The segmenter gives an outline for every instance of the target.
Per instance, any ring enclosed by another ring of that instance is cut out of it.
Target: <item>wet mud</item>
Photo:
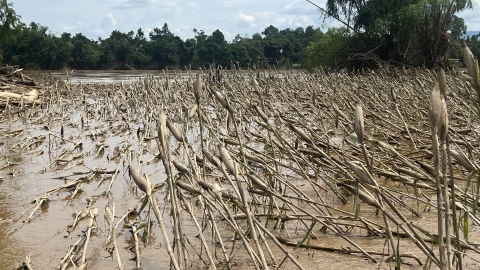
[[[142,73],[115,75],[100,73],[92,77],[75,71],[83,79],[57,80],[46,74],[31,74],[41,84],[39,104],[7,104],[1,108],[0,127],[0,269],[16,269],[26,260],[36,269],[73,269],[72,262],[78,267],[84,261],[89,269],[116,269],[120,261],[124,269],[135,269],[139,260],[142,269],[171,269],[171,260],[156,217],[145,194],[132,179],[129,165],[148,177],[176,258],[187,269],[212,269],[200,234],[202,234],[217,269],[254,269],[262,264],[248,216],[259,223],[254,228],[267,264],[270,268],[291,269],[297,267],[293,259],[305,269],[394,269],[396,262],[386,260],[392,254],[381,210],[354,191],[369,195],[376,205],[378,198],[374,188],[360,181],[347,162],[363,164],[363,157],[352,127],[355,100],[363,102],[366,120],[367,146],[373,162],[372,173],[385,195],[413,227],[426,244],[435,253],[439,251],[430,236],[437,231],[437,213],[434,179],[419,166],[409,168],[406,162],[379,145],[378,140],[391,145],[409,162],[421,161],[432,166],[431,141],[426,109],[434,75],[424,70],[396,77],[391,74],[359,74],[341,77],[323,74],[285,73],[278,77],[268,74],[226,72],[222,82],[215,81],[204,72],[198,108],[194,111],[196,74],[192,73],[146,76]],[[458,202],[464,209],[456,212],[460,221],[468,224],[468,235],[460,231],[464,247],[464,269],[477,269],[480,259],[477,202],[478,182],[468,179],[469,172],[454,160]],[[452,95],[449,100],[453,147],[470,155],[474,163],[478,165],[478,121],[465,109],[466,85],[454,77],[447,77]],[[437,268],[404,231],[406,224],[390,207],[384,207],[392,215],[389,224],[400,253],[410,255],[402,258],[403,269]],[[163,113],[181,133],[183,142],[175,138],[171,128],[163,130],[167,143],[162,147],[159,116]],[[401,98],[402,118],[398,115],[386,89],[406,80],[397,94]],[[237,171],[231,171],[218,145],[225,148],[234,160]],[[112,244],[107,206],[113,212],[116,244]],[[404,127],[402,116],[411,126],[409,137]],[[219,161],[220,165],[205,155],[202,147]],[[186,166],[186,172],[174,165],[174,160]],[[254,175],[263,182],[255,183],[248,175]],[[236,194],[240,186],[246,198]],[[137,226],[136,241],[131,225]],[[258,86],[252,84],[252,77],[257,77]],[[406,168],[412,172],[408,174],[398,168]],[[182,243],[180,258],[177,243]],[[262,227],[267,229],[274,237],[267,235]],[[139,259],[135,253],[136,244],[139,250]],[[222,105],[222,97],[229,100]],[[192,215],[202,229],[198,229]]]

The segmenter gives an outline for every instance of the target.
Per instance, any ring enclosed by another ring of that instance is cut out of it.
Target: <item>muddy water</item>
[[[72,74],[70,69],[68,77],[65,70],[26,70],[23,74],[30,75],[41,75],[57,77],[65,81],[69,80],[72,84],[83,83],[115,83],[122,82],[127,83],[135,81],[146,76],[159,77],[164,76],[165,72],[161,70],[74,70]],[[196,71],[175,70],[175,72],[167,71],[170,76],[182,74],[185,75],[188,73],[195,73]],[[275,76],[280,78],[284,75],[280,73],[275,73]],[[297,71],[290,71],[290,73],[294,73]]]
[[[49,269],[56,268],[69,249],[81,236],[88,226],[89,219],[82,220],[70,233],[68,225],[73,222],[75,213],[84,209],[91,203],[92,207],[98,207],[99,215],[96,220],[97,227],[88,246],[87,259],[89,269],[114,269],[116,264],[105,244],[108,227],[103,217],[104,209],[111,202],[115,203],[115,223],[131,207],[141,207],[141,195],[132,184],[126,171],[127,159],[131,158],[137,167],[140,159],[143,172],[148,174],[153,184],[164,183],[165,177],[163,165],[155,156],[158,150],[155,140],[145,140],[135,132],[143,124],[132,114],[127,128],[120,112],[113,112],[108,121],[100,117],[95,109],[100,101],[87,97],[85,104],[78,100],[65,101],[65,112],[58,106],[50,110],[38,109],[36,114],[11,115],[0,122],[0,149],[2,157],[0,161],[0,269],[12,269],[19,266],[22,260],[30,253],[34,269]],[[288,251],[307,269],[393,269],[394,265],[385,263],[374,264],[357,255],[349,255],[287,247]],[[152,218],[154,225],[147,246],[141,245],[141,260],[143,269],[169,269],[169,261],[156,219]],[[197,269],[205,267],[192,247],[198,250],[201,244],[197,236],[198,232],[187,213],[182,212],[182,229],[189,241],[188,268]],[[131,249],[133,242],[131,230],[121,226],[127,222],[122,221],[117,233],[118,250],[125,269],[133,269],[135,256]],[[33,201],[41,197],[48,191],[75,180],[83,176],[90,178],[72,200],[73,189],[52,193],[47,204],[34,211],[31,220],[27,222],[34,206]],[[349,237],[364,249],[371,252],[382,252],[387,249],[384,238],[366,237],[366,231],[353,229]],[[339,248],[352,246],[338,236],[319,231],[321,226],[317,225],[313,231],[317,238],[310,240],[310,244]],[[238,241],[224,241],[227,249],[234,245],[234,269],[252,269],[248,255]],[[290,221],[285,224],[288,231],[276,230],[279,235],[298,241],[305,235],[306,229],[299,221]],[[436,231],[436,214],[422,211],[423,218],[407,217],[415,223],[430,231]],[[343,205],[333,194],[320,191],[321,195],[330,206],[352,213],[352,205]],[[384,223],[372,207],[362,206],[360,216],[378,224]],[[81,148],[76,148],[65,157],[83,155],[80,159],[64,162],[54,162],[66,151],[74,146],[79,139],[83,143]],[[410,241],[402,241],[400,246],[403,253],[415,253],[423,263],[426,259]],[[290,181],[312,198],[318,200],[317,195],[304,180],[296,179]],[[119,170],[109,193],[105,193],[111,181],[111,174],[92,174],[96,167],[110,171]],[[466,269],[479,269],[474,260],[480,260],[479,255],[469,251],[469,257],[465,258]],[[116,146],[126,149],[131,156],[124,160],[113,158]],[[163,216],[167,231],[171,232],[170,209],[166,206]],[[480,242],[478,227],[470,226],[470,241]],[[219,229],[223,239],[232,239],[232,232],[225,224]],[[281,263],[284,255],[278,248],[271,248],[277,266]],[[165,189],[158,189],[155,194],[162,209],[166,195]],[[413,259],[405,259],[410,265],[403,265],[403,269],[423,269]],[[299,207],[312,211],[310,204],[299,202]],[[288,261],[281,268],[293,270],[294,264]],[[217,258],[222,259],[221,251],[212,246]],[[211,233],[205,232],[208,243],[214,242]],[[340,145],[341,137],[333,137],[331,142]],[[148,218],[146,209],[139,216],[143,221]],[[196,216],[200,221],[204,218],[199,208]],[[103,151],[99,151],[98,142],[106,146]],[[239,221],[240,226],[247,227],[246,221]],[[374,255],[375,260],[382,261],[382,256]],[[274,243],[267,239],[269,247],[275,247]],[[91,76],[85,75],[85,80],[92,82]],[[172,137],[170,143],[175,150],[175,142]],[[383,185],[395,187],[390,181]],[[293,172],[286,170],[281,172],[289,175]],[[64,126],[63,140],[60,130]],[[260,206],[257,213],[264,213]],[[194,135],[189,141],[195,141]],[[82,164],[74,165],[81,160]]]
[[[145,151],[144,160],[150,159],[156,151],[156,144],[145,143],[127,131],[115,135],[105,131],[104,127],[93,119],[87,120],[82,129],[80,119],[83,110],[72,108],[70,119],[64,122],[64,140],[58,137],[49,136],[42,119],[55,113],[39,110],[37,115],[26,120],[14,116],[0,123],[0,146],[2,157],[0,164],[0,244],[0,269],[12,269],[31,253],[32,263],[35,269],[52,269],[58,265],[70,246],[76,242],[82,232],[87,227],[88,221],[82,221],[72,233],[66,232],[67,226],[73,222],[73,215],[78,211],[86,208],[88,199],[98,199],[95,205],[103,214],[103,209],[109,201],[115,202],[115,216],[122,216],[129,207],[138,206],[140,197],[132,187],[128,175],[120,162],[109,162],[106,157],[114,151],[113,146],[132,144],[132,151],[138,152],[138,147],[144,147]],[[71,192],[65,191],[52,194],[48,203],[43,205],[34,213],[30,222],[26,222],[34,207],[32,203],[35,199],[43,196],[45,192],[80,177],[80,173],[86,173],[97,167],[112,170],[119,168],[119,175],[114,181],[110,195],[98,197],[104,192],[110,181],[110,175],[105,174],[94,176],[78,195],[70,201]],[[99,237],[93,236],[90,248],[95,251],[88,258],[90,266],[94,269],[112,269],[112,261],[103,247],[106,226],[101,213],[97,219]],[[77,160],[64,164],[55,164],[55,159],[61,155],[62,151],[72,147],[80,139],[83,143],[82,148],[76,149],[73,154],[84,154],[82,165],[73,166]],[[119,251],[128,268],[131,264],[129,260],[133,255],[126,249],[130,244],[131,234],[122,228],[121,233],[126,237],[119,237]],[[159,256],[160,244],[155,241],[150,250],[158,255],[152,257],[152,263],[149,268],[149,259],[142,260],[147,269],[157,269],[168,262],[167,256]],[[155,166],[149,166],[144,172],[149,174],[153,183],[164,182],[164,172]],[[96,142],[88,136],[96,133],[96,138],[103,140],[107,148],[97,155]],[[46,137],[40,142],[22,149],[22,145],[29,144],[28,140],[41,135]],[[60,122],[56,121],[54,125],[49,126],[51,133],[60,137]],[[97,185],[102,178],[106,179],[96,190]],[[165,195],[160,191],[156,193],[161,198]],[[165,220],[170,219],[166,213]],[[121,140],[126,140],[122,145]]]
[[[142,152],[144,173],[148,174],[153,184],[164,182],[165,176],[162,163],[153,158],[158,149],[154,139],[145,142],[130,130],[136,130],[139,126],[133,121],[129,130],[121,130],[121,121],[111,122],[112,129],[94,119],[86,119],[83,128],[79,117],[85,112],[82,106],[71,105],[70,118],[64,122],[64,140],[59,138],[61,123],[58,119],[46,131],[43,119],[54,112],[39,111],[34,117],[25,119],[14,116],[0,123],[2,159],[0,165],[1,169],[0,194],[1,216],[2,222],[0,226],[0,261],[1,269],[13,269],[30,253],[34,269],[51,269],[58,266],[62,258],[87,228],[88,220],[82,220],[73,232],[68,232],[68,225],[73,222],[75,213],[86,208],[89,200],[96,200],[93,206],[99,208],[99,215],[96,220],[98,228],[90,242],[88,256],[89,269],[113,269],[115,264],[104,244],[108,228],[103,217],[103,209],[110,202],[115,202],[115,211],[116,221],[131,207],[141,205],[140,197],[129,178],[122,161],[116,160],[108,161],[107,156],[112,155],[116,146],[130,145],[133,154]],[[35,211],[30,221],[26,222],[34,207],[32,202],[50,190],[81,177],[80,173],[87,173],[97,167],[101,167],[107,170],[120,170],[107,197],[103,195],[110,182],[110,175],[95,175],[83,188],[83,192],[71,199],[73,190],[57,192],[51,195],[48,202]],[[300,249],[287,248],[309,269],[323,269],[328,264],[341,262],[344,266],[364,268],[372,265],[357,257],[310,252]],[[169,269],[169,261],[159,231],[154,229],[149,239],[149,245],[141,248],[142,266],[146,269]],[[126,270],[136,267],[131,259],[135,256],[129,249],[132,245],[132,233],[127,229],[121,229],[118,235],[118,249]],[[82,148],[76,149],[71,155],[84,154],[82,165],[73,166],[75,161],[56,165],[55,160],[66,149],[70,149],[80,139],[83,143]],[[184,213],[184,230],[192,245],[199,246],[200,242],[192,234],[198,233],[189,217]],[[236,265],[243,269],[251,267],[248,256],[243,249],[237,249],[235,256]],[[322,237],[321,245],[338,246],[338,238]],[[26,148],[21,148],[34,138],[45,135],[42,141]],[[103,141],[108,147],[97,155],[96,141]],[[171,232],[169,211],[167,207],[163,217],[166,222],[167,230]],[[161,206],[166,194],[164,190],[158,190],[156,195]],[[278,264],[283,256],[278,250],[273,250]],[[225,227],[220,229],[227,239],[231,232]],[[194,269],[202,266],[201,261],[189,266]],[[286,270],[294,265],[289,262],[284,265]],[[232,243],[226,242],[225,247],[231,247]],[[106,178],[103,184],[99,184],[102,178]],[[295,229],[296,224],[292,222],[290,226]],[[192,261],[196,261],[192,252]],[[297,232],[301,237],[302,231]],[[219,258],[221,253],[217,250]],[[244,221],[241,225],[246,226]],[[141,213],[143,219],[145,214]]]
[[[159,76],[163,74],[163,71],[153,70],[107,70],[109,71],[101,70],[75,70],[69,75],[68,79],[73,83],[111,83],[124,81],[125,82],[134,81],[139,78],[144,77],[148,75]],[[53,70],[49,71],[41,70],[29,70],[24,73],[30,75],[50,75],[61,78],[63,80],[67,81],[67,75],[66,71]]]
[[[25,120],[15,117],[0,123],[2,160],[0,166],[11,165],[0,170],[0,203],[1,207],[0,240],[0,269],[13,269],[30,253],[34,269],[51,269],[57,267],[70,246],[75,243],[87,226],[88,220],[81,221],[74,231],[68,232],[68,225],[72,223],[75,212],[86,208],[89,200],[96,200],[93,206],[100,209],[96,222],[98,229],[92,237],[89,246],[88,259],[89,269],[114,269],[116,264],[104,246],[108,227],[103,217],[103,209],[110,202],[115,202],[115,222],[131,207],[141,205],[140,197],[125,171],[124,162],[116,160],[108,161],[107,156],[114,154],[114,147],[130,145],[133,154],[142,152],[143,169],[150,177],[153,184],[164,182],[165,178],[163,167],[159,161],[153,158],[158,149],[155,140],[142,141],[133,131],[139,127],[133,120],[130,130],[121,130],[121,121],[111,122],[112,129],[94,119],[87,120],[82,128],[80,117],[84,112],[82,108],[73,106],[71,110],[71,120],[64,122],[64,140],[53,135],[60,136],[60,122],[50,127],[51,139],[41,120],[47,115],[42,111],[36,116]],[[306,269],[356,269],[389,269],[394,266],[387,264],[373,264],[358,256],[348,255],[287,247],[288,251],[294,255]],[[64,191],[51,194],[49,203],[40,207],[34,214],[30,222],[25,223],[33,208],[32,201],[41,196],[47,191],[79,178],[81,173],[87,173],[96,167],[102,167],[108,170],[120,169],[108,196],[102,196],[110,181],[110,175],[96,175],[83,187],[83,192],[71,199],[72,192]],[[142,265],[144,269],[169,269],[169,260],[156,225],[147,245],[141,247]],[[118,249],[125,269],[133,269],[135,265],[132,250],[132,233],[127,229],[118,230]],[[366,238],[363,231],[351,233],[350,238],[367,251],[381,252],[386,248],[384,239]],[[82,148],[75,150],[73,154],[85,154],[82,165],[73,166],[74,162],[50,165],[64,150],[72,147],[79,139],[83,142]],[[334,235],[321,233],[317,228],[314,232],[318,239],[311,240],[310,244],[332,247],[350,246],[347,242]],[[183,227],[193,246],[200,247],[199,239],[193,236],[198,232],[187,214],[183,212]],[[306,230],[295,221],[286,223],[290,236],[294,241],[301,240]],[[252,268],[245,250],[236,248],[235,257],[235,266],[242,269]],[[382,221],[372,207],[362,206],[362,217],[382,225]],[[421,224],[426,229],[434,231],[436,226],[434,213],[425,212]],[[403,241],[401,247],[401,251],[415,253],[423,263],[425,259],[414,244]],[[329,203],[342,210],[351,211],[351,206],[342,204],[330,194],[322,193]],[[45,140],[26,149],[18,149],[31,137],[45,135]],[[313,198],[317,195],[302,181],[298,180],[295,184]],[[193,263],[188,267],[194,269],[200,268],[204,265],[195,258],[195,253],[190,253],[190,258]],[[411,265],[403,265],[407,269],[423,269],[414,260],[406,259]],[[103,141],[108,147],[97,155],[96,141]],[[272,250],[278,265],[285,255],[277,249]],[[157,198],[161,206],[166,195],[163,189],[156,191]],[[168,231],[171,231],[168,207],[163,216]],[[225,226],[221,231],[227,239],[232,232]],[[291,269],[295,266],[289,261],[283,265],[283,269]],[[473,226],[471,236],[478,239],[477,228]],[[472,261],[467,260],[467,269],[476,269]],[[226,248],[232,247],[232,241],[225,243]],[[382,261],[382,256],[374,256],[377,260]],[[275,246],[272,241],[267,241],[271,247]],[[221,258],[221,252],[217,249],[217,256]],[[246,222],[241,220],[240,225],[246,226]],[[102,176],[106,180],[99,185]],[[139,215],[146,218],[145,211]],[[298,207],[309,207],[301,203]],[[202,215],[198,213],[197,218],[201,219]]]

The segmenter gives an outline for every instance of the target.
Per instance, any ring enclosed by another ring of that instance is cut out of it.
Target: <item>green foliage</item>
[[[5,0],[0,0],[0,52],[8,43],[12,42],[13,38],[12,31],[20,25],[20,19],[21,17],[17,15],[13,8],[13,4],[8,2]],[[0,63],[3,59],[3,55],[0,54]]]
[[[20,65],[25,68],[58,69],[70,68],[79,69],[127,69],[131,68],[146,69],[180,68],[189,67],[193,68],[206,67],[211,64],[216,64],[228,69],[233,64],[244,68],[258,66],[263,68],[279,64],[290,67],[303,61],[308,44],[318,38],[315,34],[317,30],[310,26],[306,28],[300,27],[294,30],[290,29],[279,30],[273,26],[269,26],[262,33],[266,36],[256,33],[251,38],[237,35],[233,41],[229,43],[222,32],[217,29],[209,36],[202,30],[193,29],[194,37],[184,41],[170,31],[167,23],[160,28],[154,28],[147,36],[141,28],[134,32],[123,33],[117,30],[112,31],[109,37],[104,39],[92,40],[79,33],[74,36],[66,32],[57,37],[47,30],[49,28],[33,22],[28,25],[23,25],[14,29],[12,35],[14,41],[7,45],[3,53],[7,63]]]
[[[347,48],[349,40],[351,39],[351,35],[346,27],[334,28],[331,28],[325,33],[317,31],[315,35],[316,40],[310,43],[307,48],[307,52],[309,56],[304,65],[308,68],[313,68],[319,66],[323,66],[326,70],[335,69],[342,67],[344,63],[340,63],[342,54]]]
[[[277,28],[272,25],[268,26],[270,27],[264,28],[266,29],[262,32],[262,36],[263,35],[267,38],[271,36],[279,33],[279,32],[278,28]]]
[[[0,46],[6,41],[4,40],[9,40],[11,37],[11,33],[12,29],[16,28],[20,23],[20,19],[21,17],[17,15],[13,8],[13,4],[8,2],[6,1],[8,0],[0,0]]]
[[[480,59],[480,34],[478,35],[474,35],[467,40],[466,43],[467,45],[470,49],[475,58]]]
[[[462,50],[460,38],[462,38],[462,36],[460,36],[458,40],[455,40],[451,41],[450,46],[450,58],[454,59],[458,59],[459,61],[460,66],[465,66],[465,62]],[[476,35],[468,36],[466,39],[466,43],[469,48],[476,59],[480,59],[480,39],[478,34]],[[464,29],[462,25],[462,27],[460,27],[466,31],[466,25]],[[464,35],[464,33],[461,34]]]
[[[448,30],[450,31],[450,35],[454,40],[459,41],[462,36],[466,34],[467,28],[467,27],[465,24],[464,19],[454,15],[449,25]]]
[[[153,60],[158,68],[175,67],[179,67],[181,58],[180,56],[183,48],[183,41],[178,37],[173,34],[169,29],[167,24],[165,23],[161,30],[156,28],[149,34],[151,42],[148,47],[149,49],[148,51],[152,57]]]
[[[78,32],[72,39],[72,43],[74,46],[73,50],[71,54],[73,62],[78,69],[95,69],[100,59],[100,51],[96,47],[97,43],[94,41],[89,39],[82,34]]]
[[[318,37],[314,34],[319,30],[311,26],[280,30],[271,24],[261,34],[257,33],[250,38],[246,36],[237,35],[232,42],[228,42],[222,32],[217,29],[209,36],[202,30],[193,29],[194,37],[184,40],[173,34],[166,23],[160,28],[156,27],[147,35],[141,28],[134,32],[123,33],[117,30],[112,31],[109,37],[104,39],[92,40],[80,33],[74,35],[65,32],[59,36],[54,35],[46,27],[34,22],[27,25],[21,23],[13,8],[12,4],[4,0],[0,0],[0,18],[2,35],[8,32],[11,42],[0,43],[0,49],[4,49],[2,53],[6,63],[14,65],[20,65],[24,68],[59,69],[69,68],[78,69],[128,69],[132,68],[147,69],[182,68],[186,67],[193,68],[206,67],[211,64],[216,64],[228,69],[233,64],[242,68],[253,67],[266,67],[280,64],[290,66],[300,63],[304,60],[308,45]]]
[[[32,22],[29,27],[23,25],[22,29],[16,29],[12,30],[12,34],[13,38],[11,42],[7,43],[4,48],[4,55],[5,60],[9,61],[12,59],[19,64],[27,68],[31,67],[34,68],[50,68],[54,61],[56,60],[58,47],[56,43],[52,38],[48,39],[48,28]]]
[[[433,67],[438,59],[448,56],[449,46],[449,36],[446,31],[451,30],[451,38],[456,39],[465,31],[463,21],[454,14],[472,6],[471,0],[456,0],[452,1],[440,0],[377,0],[364,1],[356,0],[328,0],[324,10],[328,17],[332,17],[342,23],[348,29],[355,33],[350,40],[350,48],[356,48],[347,56],[355,61],[349,63],[354,66],[363,65],[368,65],[374,62],[379,64],[383,61],[393,65]]]

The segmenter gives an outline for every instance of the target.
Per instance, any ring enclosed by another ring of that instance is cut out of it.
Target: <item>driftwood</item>
[[[38,104],[42,103],[38,100],[39,93],[37,89],[39,88],[38,84],[34,80],[27,76],[22,73],[22,69],[19,69],[18,66],[6,66],[4,67],[0,67],[0,91],[0,101],[0,105],[5,105],[4,99],[9,99],[9,103],[18,104],[18,103],[27,104]]]
[[[37,104],[41,103],[38,99],[39,94],[38,90],[35,89],[30,91],[24,95],[19,94],[10,92],[0,92],[0,98],[10,99],[21,100],[23,99],[24,103],[27,104]]]
[[[16,70],[18,70],[18,66],[6,66],[4,67],[0,67],[0,74],[3,75],[7,75],[15,73]]]

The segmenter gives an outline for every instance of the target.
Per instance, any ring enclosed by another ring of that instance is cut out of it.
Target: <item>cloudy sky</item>
[[[238,34],[251,36],[255,33],[260,33],[271,24],[280,29],[312,26],[324,28],[330,24],[338,24],[331,21],[324,23],[315,7],[305,0],[230,0],[218,1],[206,0],[202,1],[194,0],[165,1],[161,0],[77,0],[69,1],[47,0],[9,0],[14,3],[14,8],[25,23],[36,22],[48,27],[54,33],[59,35],[64,32],[81,33],[92,39],[105,38],[109,36],[112,30],[126,32],[142,28],[147,35],[155,26],[160,28],[166,22],[173,33],[184,39],[194,37],[193,28],[204,31],[208,35],[218,28],[224,35],[229,42]],[[480,0],[472,0],[475,8],[460,14],[465,20],[469,30],[480,30]],[[312,1],[323,7],[326,0],[316,0]]]

